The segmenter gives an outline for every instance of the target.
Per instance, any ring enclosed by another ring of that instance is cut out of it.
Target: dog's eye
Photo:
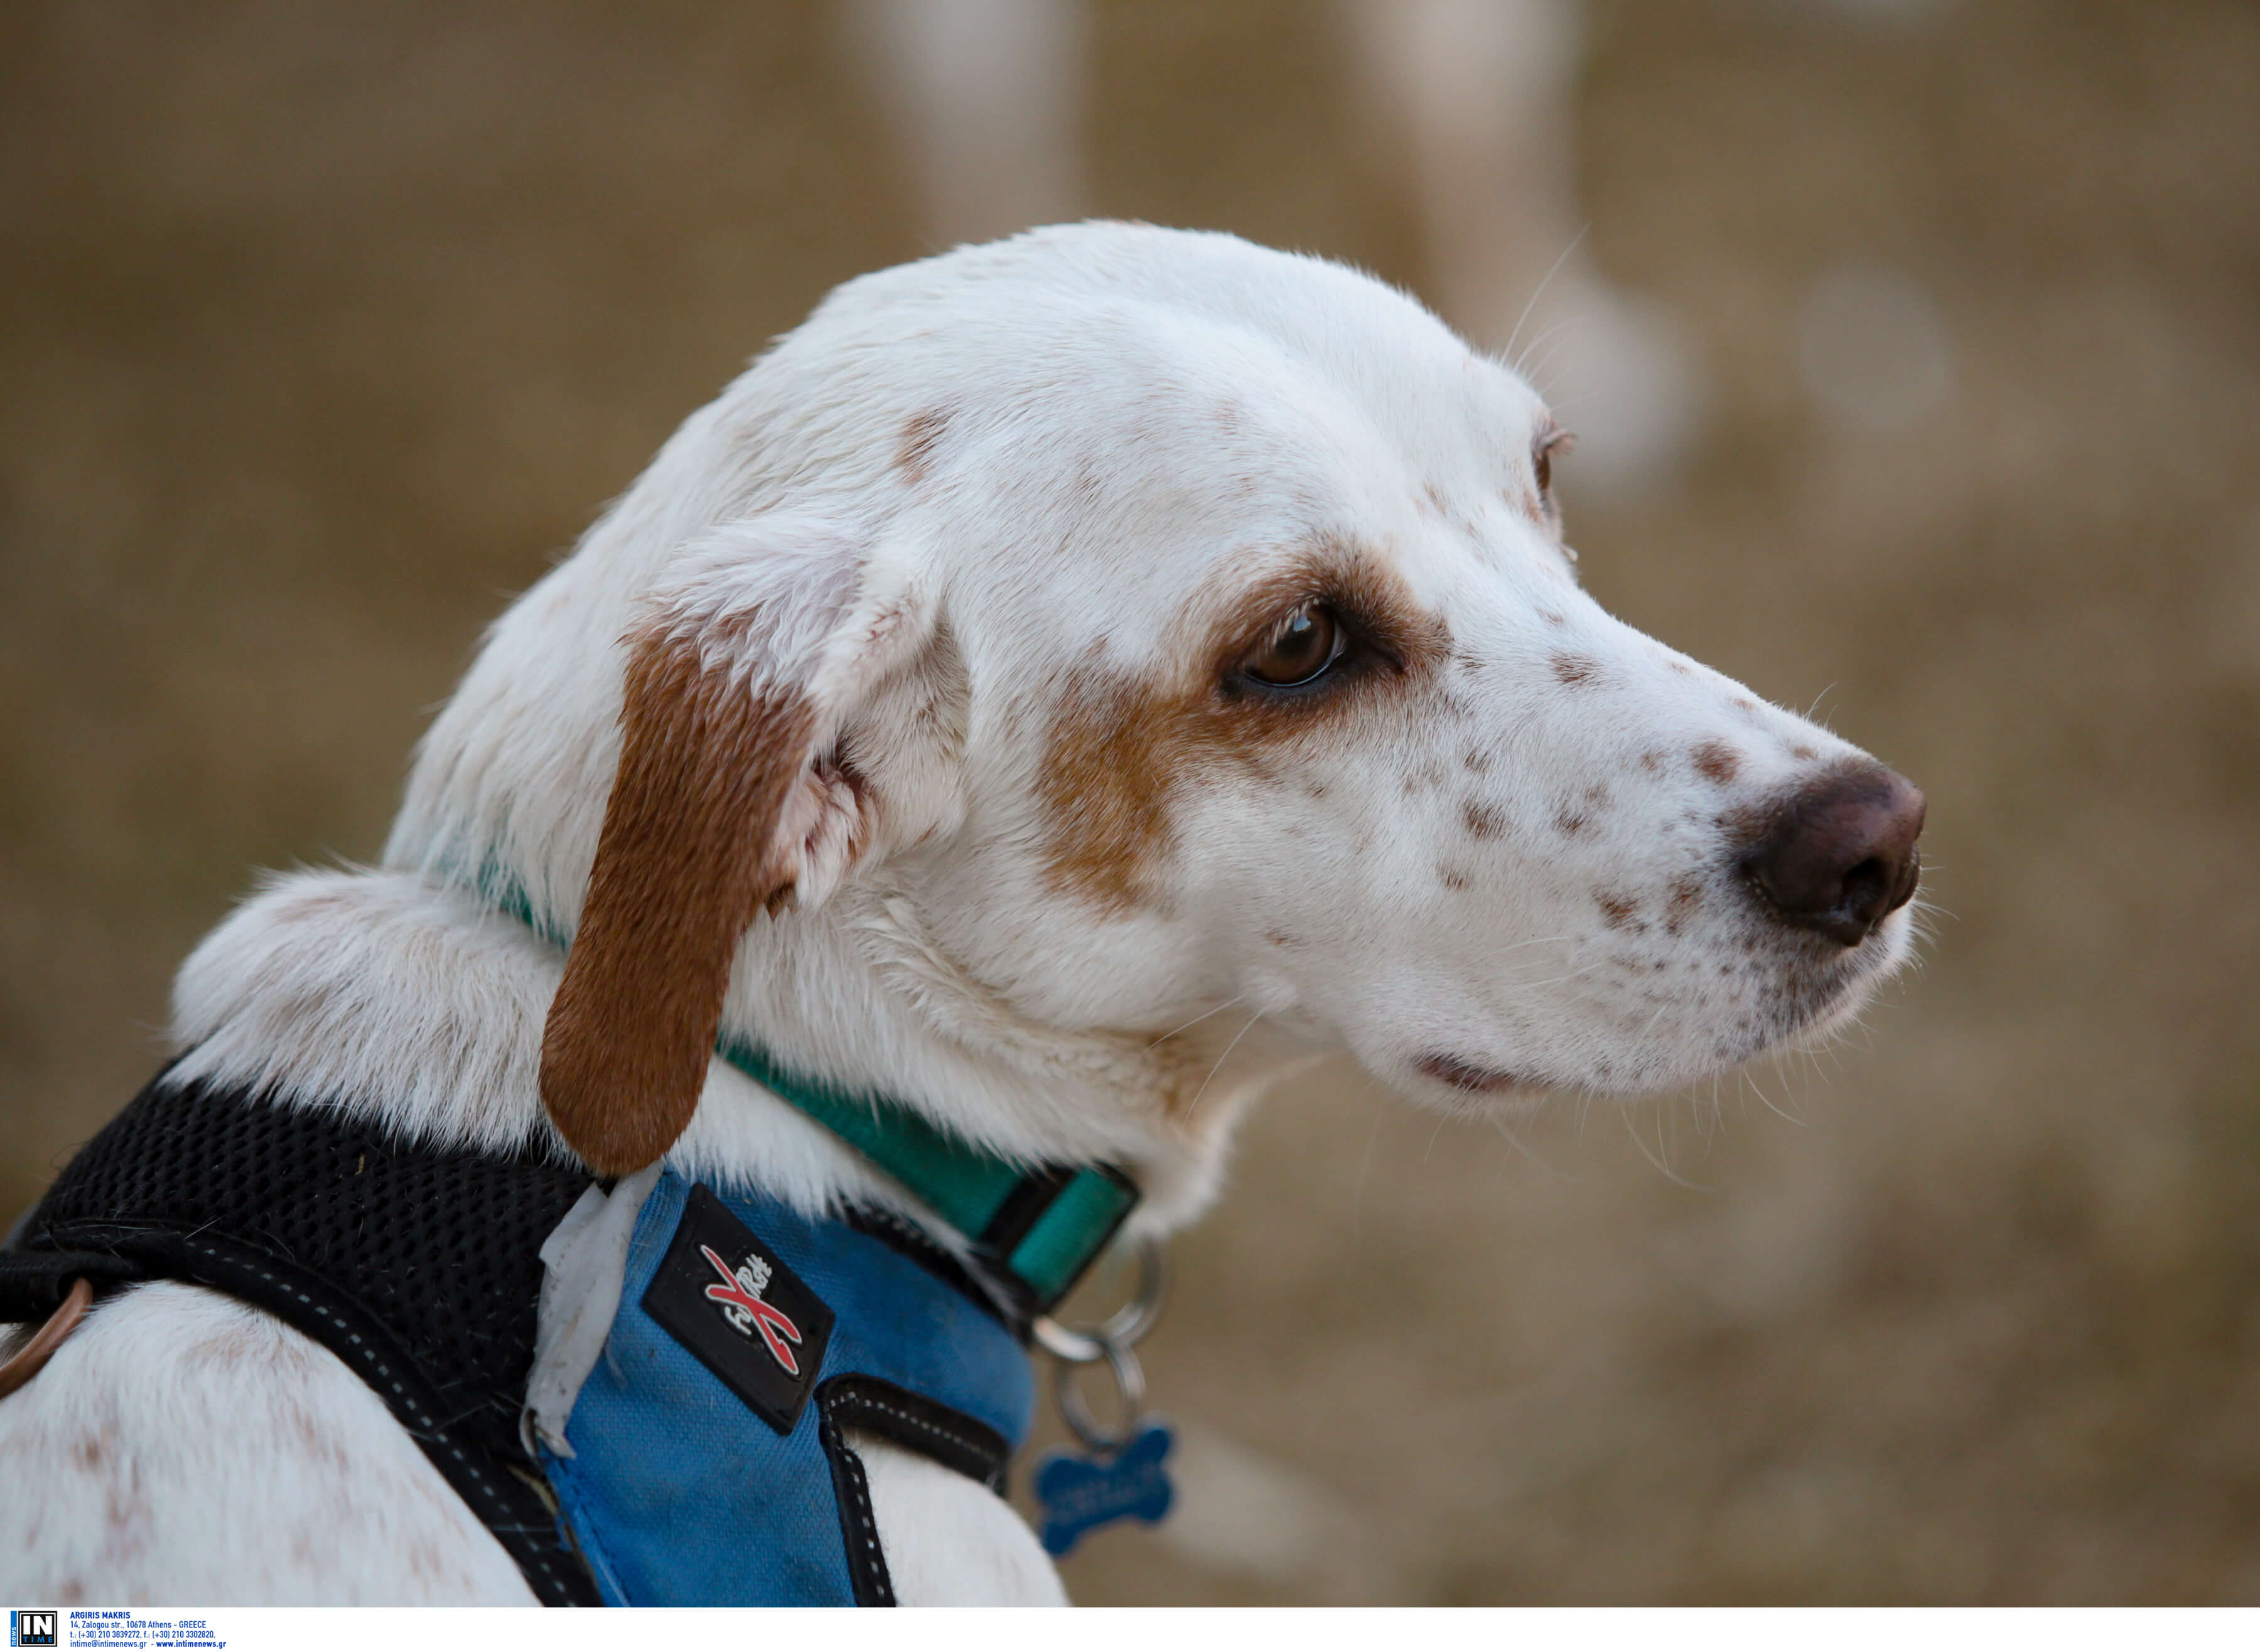
[[[1542,506],[1550,513],[1555,510],[1552,497],[1552,461],[1556,455],[1566,456],[1575,444],[1574,434],[1550,424],[1539,432],[1533,442],[1532,454],[1535,479]]]
[[[1331,610],[1316,604],[1296,611],[1241,662],[1241,670],[1254,680],[1273,687],[1297,687],[1315,681],[1329,669],[1343,652],[1342,631]]]

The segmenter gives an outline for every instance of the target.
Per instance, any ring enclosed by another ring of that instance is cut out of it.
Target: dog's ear
[[[868,834],[867,803],[858,777],[842,771],[832,753],[843,720],[881,679],[906,662],[931,633],[931,619],[916,593],[835,529],[805,518],[769,517],[735,526],[680,554],[649,597],[627,642],[620,751],[578,927],[545,1028],[540,1081],[546,1110],[568,1144],[600,1175],[624,1175],[658,1159],[688,1126],[704,1082],[733,959],[744,933],[766,905],[821,899],[849,866]]]

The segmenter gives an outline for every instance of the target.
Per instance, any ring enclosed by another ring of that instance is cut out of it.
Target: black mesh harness
[[[534,1343],[543,1241],[593,1179],[588,1170],[531,1155],[507,1157],[411,1145],[337,1112],[269,1105],[243,1090],[195,1083],[166,1087],[161,1074],[71,1162],[0,1256],[0,1322],[43,1319],[82,1277],[101,1291],[143,1279],[174,1279],[207,1286],[268,1311],[336,1354],[377,1394],[476,1517],[497,1536],[544,1605],[597,1604],[588,1571],[562,1534],[547,1486],[519,1442],[519,1420]]]

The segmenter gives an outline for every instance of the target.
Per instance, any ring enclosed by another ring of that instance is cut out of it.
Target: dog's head
[[[1549,486],[1565,440],[1534,392],[1402,296],[1349,270],[1216,236],[1094,224],[969,249],[849,283],[685,428],[583,547],[509,613],[425,747],[392,854],[463,876],[501,873],[575,943],[545,1046],[544,1096],[568,1139],[602,1169],[630,1169],[659,1154],[690,1116],[744,937],[766,907],[815,918],[841,884],[881,878],[939,957],[1033,1025],[1156,1037],[1222,1002],[1343,1043],[1393,1086],[1445,1103],[1677,1086],[1849,1015],[1905,955],[1922,797],[1875,760],[1607,616],[1580,590]]]

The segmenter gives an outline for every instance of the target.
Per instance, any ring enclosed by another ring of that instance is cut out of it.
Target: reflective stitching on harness
[[[867,1479],[859,1477],[850,1481],[855,1520],[867,1553],[876,1560],[883,1557],[873,1512],[869,1497]]]
[[[897,1604],[870,1499],[867,1474],[860,1455],[848,1444],[831,1399],[819,1398],[819,1439],[831,1470],[830,1478],[840,1513],[842,1541],[847,1547],[850,1587],[856,1605],[890,1607]]]
[[[838,1408],[875,1411],[948,1441],[973,1455],[984,1457],[991,1455],[991,1447],[950,1430],[930,1420],[905,1411],[879,1399],[850,1391],[843,1394],[836,1404]]]

